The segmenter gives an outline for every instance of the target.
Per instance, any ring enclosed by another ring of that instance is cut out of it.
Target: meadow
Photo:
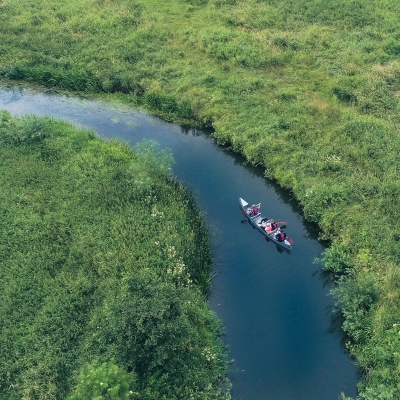
[[[67,3],[56,0],[41,1],[1,0],[0,5],[0,75],[5,80],[23,80],[61,89],[97,93],[143,108],[166,119],[194,125],[214,128],[214,136],[218,141],[245,155],[250,162],[264,167],[267,175],[292,192],[302,206],[306,217],[321,227],[321,239],[329,240],[331,245],[322,258],[323,268],[335,282],[336,311],[343,319],[344,342],[365,375],[358,388],[361,399],[400,399],[400,275],[399,150],[400,37],[398,31],[400,15],[398,2],[391,0],[288,0],[169,0],[162,2],[151,0],[72,0]]]
[[[79,130],[63,122],[32,116],[18,119],[3,111],[0,115],[0,219],[0,395],[1,399],[66,399],[71,400],[106,399],[229,399],[228,363],[226,350],[222,342],[223,329],[220,322],[205,300],[209,290],[211,255],[207,228],[192,196],[171,175],[172,154],[150,142],[143,142],[133,150],[121,142],[100,140],[92,132]]]

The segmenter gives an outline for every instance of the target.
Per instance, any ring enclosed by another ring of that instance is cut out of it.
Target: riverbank
[[[370,1],[360,4],[337,0],[328,7],[308,3],[308,8],[295,4],[217,1],[168,2],[161,4],[153,2],[70,2],[66,4],[53,0],[46,10],[38,1],[25,10],[19,3],[1,5],[3,15],[1,75],[9,79],[22,79],[67,89],[100,92],[122,92],[121,99],[156,113],[169,120],[214,127],[216,138],[246,156],[248,160],[264,166],[268,175],[293,192],[302,205],[307,218],[320,224],[324,237],[333,242],[324,259],[325,269],[332,272],[339,285],[336,292],[339,312],[346,318],[343,326],[349,351],[356,356],[366,375],[359,392],[366,398],[398,396],[397,325],[400,313],[397,300],[400,293],[398,211],[397,201],[400,190],[397,156],[399,152],[397,82],[400,69],[397,59],[399,45],[395,32],[399,22],[394,1],[383,5]]]
[[[165,395],[169,398],[229,399],[229,384],[226,377],[228,367],[225,350],[221,340],[222,328],[217,318],[204,301],[208,289],[211,259],[207,230],[192,196],[170,176],[171,156],[167,151],[159,151],[150,143],[144,143],[133,151],[118,141],[104,142],[91,132],[78,130],[67,124],[47,118],[29,117],[17,119],[2,111],[0,122],[2,196],[0,200],[2,219],[0,234],[2,238],[1,281],[2,326],[0,338],[2,366],[0,370],[2,398],[89,398],[112,393],[118,397],[158,399]]]

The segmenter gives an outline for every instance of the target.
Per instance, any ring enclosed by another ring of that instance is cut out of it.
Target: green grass
[[[123,399],[229,399],[229,383],[226,377],[228,366],[225,350],[221,340],[222,330],[220,322],[204,300],[207,295],[211,260],[207,229],[192,196],[170,175],[171,158],[170,152],[158,150],[152,143],[143,143],[133,151],[119,141],[103,142],[89,131],[80,131],[64,123],[45,118],[28,117],[14,120],[7,112],[0,112],[0,213],[1,217],[0,236],[0,398],[5,399]]]
[[[202,126],[213,126],[218,141],[245,155],[251,162],[264,166],[267,174],[292,191],[303,207],[305,216],[320,225],[323,238],[329,239],[332,245],[325,255],[325,268],[338,284],[338,311],[345,317],[344,328],[348,350],[356,357],[365,375],[360,387],[360,396],[369,400],[400,398],[400,378],[397,351],[393,351],[393,325],[399,323],[400,315],[398,296],[400,290],[395,271],[399,264],[400,221],[398,201],[400,190],[398,153],[400,146],[399,130],[400,48],[398,1],[390,0],[304,0],[279,1],[271,0],[169,0],[161,3],[151,0],[91,0],[63,2],[57,0],[24,2],[3,0],[0,4],[1,25],[0,74],[6,79],[18,79],[66,89],[92,92],[115,93],[110,96],[158,114],[166,119]]]

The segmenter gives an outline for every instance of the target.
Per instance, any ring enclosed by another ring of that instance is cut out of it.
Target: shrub
[[[68,400],[101,399],[104,400],[116,400],[124,398],[137,399],[139,394],[136,390],[137,378],[133,372],[128,373],[111,361],[100,364],[96,361],[81,368],[77,385],[72,395],[68,397]]]

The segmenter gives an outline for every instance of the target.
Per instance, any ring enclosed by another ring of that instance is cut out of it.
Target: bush
[[[128,373],[123,369],[119,367],[111,361],[100,364],[96,361],[83,367],[79,375],[79,381],[72,395],[68,397],[68,400],[84,400],[89,399],[118,400],[123,398],[138,399],[139,393],[135,391],[137,378],[134,373]]]

